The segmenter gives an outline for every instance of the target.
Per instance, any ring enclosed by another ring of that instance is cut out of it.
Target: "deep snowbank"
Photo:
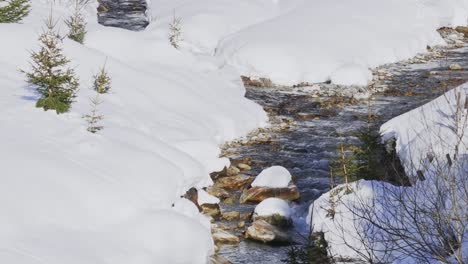
[[[266,116],[261,108],[243,97],[245,92],[237,73],[228,69],[219,70],[210,60],[177,51],[170,46],[165,36],[158,37],[150,30],[138,33],[112,28],[105,28],[96,24],[95,5],[89,7],[88,32],[84,47],[65,38],[64,50],[80,78],[80,90],[70,113],[59,115],[34,107],[37,96],[32,87],[28,87],[19,69],[28,69],[29,50],[37,50],[37,39],[50,8],[50,2],[33,0],[31,15],[21,24],[0,24],[2,39],[0,43],[0,105],[2,110],[0,114],[0,156],[2,171],[0,189],[0,262],[20,264],[33,263],[64,264],[101,263],[204,263],[213,250],[211,235],[206,220],[195,208],[180,198],[191,186],[200,187],[212,184],[208,172],[223,167],[227,161],[218,158],[220,143],[244,134],[265,122]],[[103,101],[98,110],[104,115],[103,130],[96,134],[87,133],[83,115],[90,113],[89,99],[96,94],[91,90],[93,76],[106,61],[108,70],[112,78],[112,91],[100,97]],[[54,5],[54,15],[57,20],[69,12],[64,3]],[[61,20],[58,26],[63,34],[66,29]]]
[[[160,35],[167,35],[167,25],[172,19],[174,9],[182,21],[183,48],[199,52],[217,55],[219,66],[232,65],[246,76],[270,78],[274,83],[289,85],[305,82],[321,82],[329,80],[337,84],[352,84],[365,85],[373,78],[368,68],[409,58],[420,52],[425,52],[427,45],[445,44],[435,29],[444,26],[466,25],[468,16],[468,0],[351,0],[253,0],[249,1],[211,0],[151,0],[151,14],[154,20],[148,29],[159,28]]]
[[[332,1],[314,0],[312,1],[296,1],[297,5],[295,9],[283,15],[240,31],[222,40],[217,50],[217,54],[225,59],[228,64],[233,65],[245,75],[249,76],[270,78],[274,83],[290,85],[302,82],[321,82],[330,80],[337,84],[349,84],[366,85],[372,77],[368,68],[408,58],[419,52],[424,52],[427,45],[443,44],[442,40],[435,30],[443,25],[466,25],[468,14],[468,0],[432,0],[426,1],[408,0],[357,0],[353,1],[339,0]]]
[[[453,209],[456,203],[462,216],[467,214],[466,178],[468,174],[468,144],[466,99],[468,94],[468,83],[450,91],[429,103],[395,118],[384,124],[381,128],[384,140],[396,139],[396,150],[412,183],[412,187],[396,187],[386,183],[374,181],[359,181],[351,184],[352,193],[347,195],[343,184],[332,190],[335,203],[335,214],[332,220],[327,210],[333,208],[330,199],[330,192],[324,194],[311,205],[308,218],[316,231],[323,231],[330,248],[330,252],[335,256],[347,257],[360,259],[363,255],[370,254],[382,255],[387,252],[383,250],[371,252],[364,246],[373,243],[362,239],[364,234],[371,236],[379,236],[378,231],[367,221],[350,212],[350,208],[358,212],[363,208],[370,206],[376,210],[376,221],[387,221],[391,223],[393,218],[396,224],[403,228],[407,228],[415,236],[419,235],[418,231],[412,231],[416,226],[412,220],[416,219],[420,222],[431,222],[435,219],[421,219],[422,211],[418,211],[418,216],[413,218],[411,212],[405,212],[411,205],[407,208],[399,210],[400,204],[396,202],[398,197],[405,199],[410,202],[417,201],[417,209],[433,208],[434,200],[442,204],[449,216],[455,213]],[[419,263],[414,259],[416,255],[404,254],[400,251],[385,256],[397,263]],[[385,244],[381,240],[373,245],[382,248],[404,248],[406,242],[398,241],[398,245],[389,243]],[[422,232],[427,234],[426,241],[439,241],[431,236],[432,232]],[[451,156],[453,164],[449,165],[446,154]],[[420,171],[425,179],[418,178],[416,171]],[[462,237],[468,237],[466,229]],[[468,252],[468,247],[464,246],[463,250]],[[437,211],[443,215],[446,211]],[[395,193],[402,196],[394,197]],[[388,212],[387,208],[394,208]],[[388,206],[388,203],[396,205]]]

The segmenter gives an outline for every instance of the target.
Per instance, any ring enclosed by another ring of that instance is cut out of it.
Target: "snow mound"
[[[263,170],[255,179],[250,186],[257,187],[282,188],[287,187],[291,181],[292,177],[288,170],[286,168],[279,166],[273,166]]]
[[[66,27],[62,21],[71,13],[72,1],[33,0],[31,14],[20,24],[0,24],[0,86],[2,90],[0,97],[0,128],[2,132],[0,154],[2,165],[0,192],[0,206],[2,213],[0,220],[0,263],[94,264],[111,263],[117,264],[180,263],[204,264],[214,251],[209,224],[192,203],[180,198],[190,188],[203,188],[213,183],[209,175],[212,169],[224,167],[228,161],[219,157],[219,145],[231,139],[245,134],[266,122],[267,118],[261,107],[244,98],[245,90],[237,72],[232,69],[221,69],[209,58],[179,51],[170,46],[167,38],[150,29],[142,32],[132,32],[116,28],[106,28],[96,23],[96,0],[84,11],[88,24],[84,46],[65,38],[63,49],[80,79],[80,89],[69,113],[60,115],[34,107],[38,97],[34,88],[27,85],[24,74],[17,69],[29,70],[30,51],[38,49],[38,38],[52,5],[54,18],[58,21],[57,27],[64,35]],[[90,113],[90,99],[96,96],[92,89],[93,77],[105,62],[112,81],[112,91],[99,97],[103,101],[98,110],[104,118],[101,124],[104,128],[96,134],[89,133],[83,116]]]
[[[335,256],[359,259],[366,254],[371,254],[374,259],[387,258],[392,263],[421,263],[411,255],[400,249],[413,247],[412,242],[390,239],[384,237],[379,240],[379,235],[386,234],[361,217],[368,208],[376,209],[372,219],[388,231],[388,222],[392,228],[406,227],[412,237],[418,237],[418,223],[433,223],[435,214],[409,211],[405,211],[417,200],[417,208],[433,208],[434,204],[442,203],[447,211],[438,211],[444,220],[445,214],[452,215],[455,207],[465,216],[467,212],[466,185],[468,155],[467,112],[465,107],[468,94],[468,82],[450,91],[430,102],[420,107],[399,116],[382,125],[381,132],[385,141],[396,140],[396,151],[412,184],[411,186],[395,186],[384,182],[372,181],[360,181],[351,183],[349,187],[352,191],[348,193],[344,185],[337,186],[333,190],[322,195],[310,205],[308,220],[312,218],[310,224],[316,232],[324,232],[331,253]],[[440,236],[436,237],[437,233],[427,233],[423,231],[426,240],[436,244]],[[377,250],[369,251],[366,245],[372,245],[378,248],[393,248],[401,250],[386,252]],[[377,242],[362,240],[364,234],[377,238]],[[407,201],[409,207],[401,208],[398,198]],[[460,250],[468,252],[468,246],[465,242]],[[334,219],[330,217],[329,210],[334,207]],[[461,236],[466,237],[468,234],[465,230]],[[335,202],[331,204],[330,192]],[[456,225],[456,220],[450,220],[452,225]],[[380,219],[384,219],[385,226],[380,223]],[[430,254],[422,250],[420,254]],[[451,157],[452,162],[447,159],[447,155]],[[352,214],[351,208],[358,214]],[[414,221],[415,213],[418,221]],[[434,260],[430,263],[440,263]]]
[[[260,203],[255,207],[254,214],[258,216],[271,216],[277,214],[281,216],[289,218],[291,215],[291,210],[288,203],[285,201],[281,199],[277,198],[270,198],[266,199]]]
[[[468,16],[468,0],[429,0],[425,1],[413,0],[365,0],[307,1],[293,0],[295,7],[288,12],[266,21],[252,25],[222,39],[216,50],[216,54],[235,67],[244,75],[254,77],[263,77],[271,79],[275,84],[291,85],[303,82],[323,82],[331,79],[338,84],[357,85],[366,85],[371,79],[370,68],[408,58],[426,50],[427,45],[445,44],[435,29],[444,26],[466,25]]]

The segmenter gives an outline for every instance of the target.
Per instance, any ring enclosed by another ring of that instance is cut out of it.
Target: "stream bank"
[[[240,174],[255,177],[264,169],[274,165],[279,165],[289,169],[300,192],[300,198],[291,203],[292,211],[293,228],[287,231],[292,240],[300,243],[310,230],[306,224],[307,209],[310,203],[329,190],[329,169],[332,161],[338,157],[337,148],[340,144],[357,145],[361,143],[355,134],[368,125],[370,109],[372,113],[372,122],[375,129],[388,120],[428,102],[448,90],[468,81],[468,50],[467,39],[454,38],[451,29],[442,29],[441,33],[450,44],[449,46],[429,48],[430,52],[402,62],[381,66],[374,70],[374,83],[366,88],[353,87],[349,89],[326,83],[322,84],[300,85],[296,87],[280,87],[248,86],[246,97],[258,103],[269,113],[271,125],[267,128],[257,130],[245,138],[227,144],[223,149],[223,156],[228,157],[239,170],[231,169],[231,175]],[[232,219],[217,216],[215,224],[220,228],[239,238],[238,242],[218,243],[219,254],[233,263],[282,263],[287,257],[289,245],[272,245],[255,242],[244,238],[245,229],[251,225],[250,215],[257,203],[238,203],[243,190],[235,189],[223,194],[220,205],[221,212],[239,212],[239,217]],[[372,93],[371,99],[363,99],[366,93]],[[358,94],[357,98],[351,96]]]

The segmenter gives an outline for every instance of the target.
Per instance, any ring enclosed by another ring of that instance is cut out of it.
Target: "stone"
[[[239,201],[241,204],[249,202],[258,203],[268,198],[274,197],[286,200],[292,201],[296,200],[300,198],[300,194],[297,187],[294,185],[290,185],[289,187],[283,188],[279,188],[257,187],[253,187],[249,189],[243,191]]]
[[[239,174],[240,173],[240,169],[234,166],[229,166],[231,167],[227,168],[226,176],[235,176]]]
[[[226,244],[236,244],[240,243],[240,238],[234,235],[229,232],[219,228],[215,225],[212,225],[212,236],[215,243]]]
[[[274,215],[264,216],[258,216],[254,215],[253,218],[254,221],[261,220],[263,220],[274,226],[285,228],[291,227],[293,222],[292,223],[292,219],[278,214],[272,214]]]
[[[456,31],[463,34],[465,38],[468,38],[468,27],[466,26],[459,26],[455,28]]]
[[[229,197],[223,200],[224,204],[231,205],[229,204],[233,204],[234,201],[233,200],[231,197]]]
[[[147,16],[146,17],[147,4],[146,0],[98,0],[99,5],[97,10],[98,12],[98,23],[99,23],[105,26],[117,27],[137,31],[145,29],[149,23]]]
[[[245,222],[244,221],[240,221],[237,226],[239,228],[244,228],[245,226]]]
[[[240,175],[227,177],[220,178],[215,182],[215,186],[219,188],[229,189],[230,190],[241,189],[247,185],[251,184],[254,180],[254,177],[246,176],[248,175],[238,174]]]
[[[287,234],[276,227],[263,220],[258,220],[253,222],[251,226],[247,228],[247,230],[245,234],[245,238],[266,243],[289,243],[290,239]]]
[[[253,212],[249,212],[251,213],[242,214],[240,218],[242,220],[247,221],[251,219],[253,215]]]
[[[240,218],[240,213],[235,211],[231,211],[233,212],[225,212],[221,214],[221,218],[227,221],[232,221],[239,220]]]
[[[229,197],[229,193],[224,189],[216,186],[206,187],[206,192],[211,195],[221,199],[225,199]]]
[[[248,165],[243,163],[240,163],[236,166],[242,171],[250,171],[252,169],[251,166]]]
[[[454,63],[456,64],[451,64],[449,68],[450,68],[450,70],[454,71],[463,70],[463,67],[459,64],[458,64]]]
[[[205,215],[213,217],[217,217],[220,216],[220,212],[221,214],[220,208],[218,204],[203,204],[202,206],[201,204],[202,211]]]
[[[210,257],[210,259],[209,264],[232,264],[232,262],[231,262],[225,258],[221,256],[217,255],[214,255]],[[217,250],[214,251],[217,252]]]
[[[200,212],[202,212],[202,208],[200,206],[198,202],[198,192],[196,188],[190,188],[183,197],[189,200],[194,203]]]

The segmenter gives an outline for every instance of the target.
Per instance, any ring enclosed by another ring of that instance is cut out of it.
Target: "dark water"
[[[329,170],[330,160],[337,156],[337,147],[341,142],[350,143],[360,143],[354,135],[357,131],[367,126],[369,108],[376,117],[376,127],[392,118],[417,107],[440,95],[445,91],[468,81],[468,48],[445,50],[442,57],[419,64],[399,63],[380,67],[392,75],[388,78],[377,82],[376,86],[387,86],[388,91],[374,94],[371,101],[362,100],[348,104],[347,102],[337,107],[323,108],[320,103],[330,99],[313,97],[305,88],[266,88],[248,87],[246,96],[262,105],[271,115],[274,120],[290,119],[296,123],[287,131],[265,131],[266,136],[272,140],[267,144],[258,144],[234,145],[226,149],[225,156],[235,159],[248,157],[253,159],[253,176],[270,165],[281,165],[290,170],[301,193],[301,199],[293,204],[295,229],[290,231],[297,239],[308,234],[308,228],[305,222],[308,206],[323,193],[329,190]],[[234,263],[281,263],[286,257],[287,247],[271,246],[243,240],[239,246],[222,246],[219,253]],[[236,203],[232,205],[221,205],[223,210],[234,210],[244,212],[253,210],[256,205],[240,205]],[[454,63],[462,64],[464,71],[450,71],[449,66]]]

